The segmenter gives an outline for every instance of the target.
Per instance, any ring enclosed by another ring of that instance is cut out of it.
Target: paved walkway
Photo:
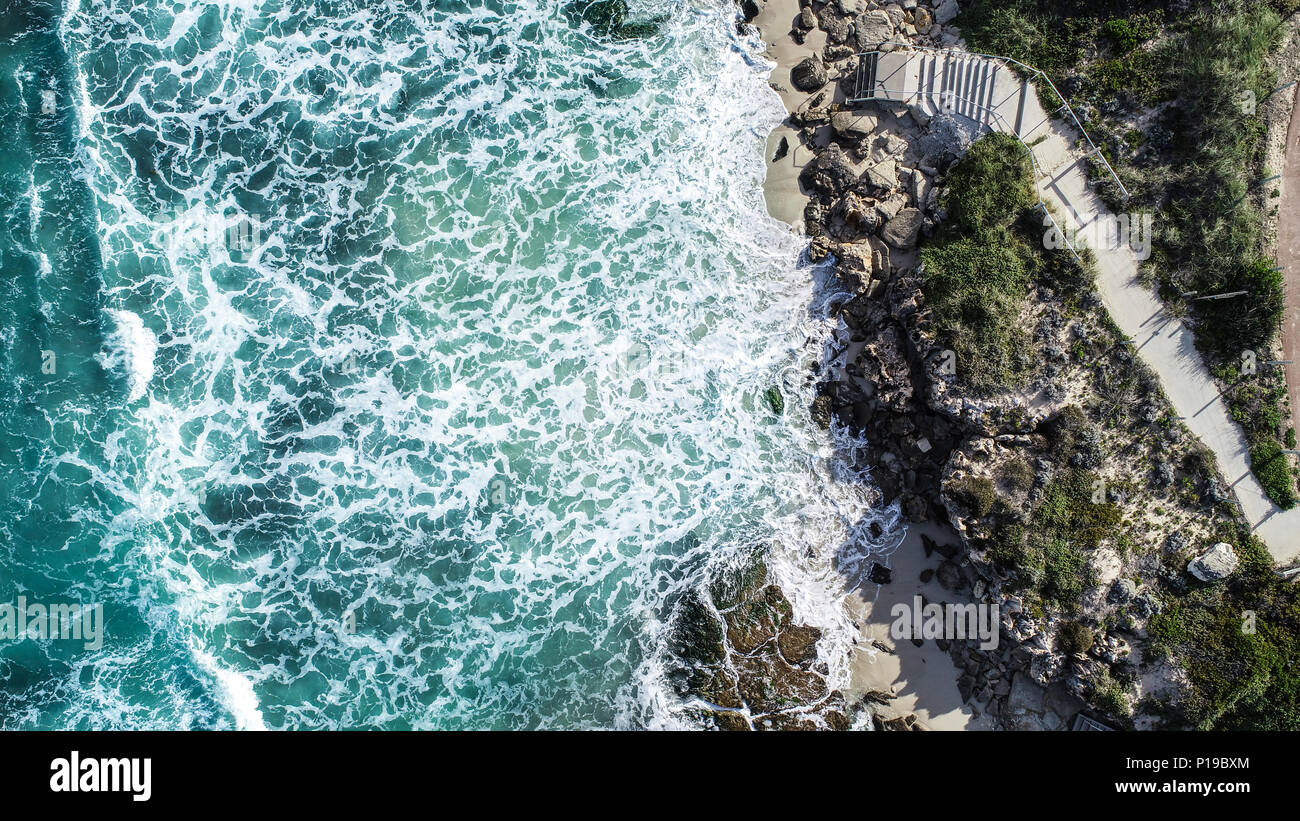
[[[1098,291],[1111,316],[1159,378],[1168,399],[1187,427],[1215,453],[1221,472],[1236,494],[1246,519],[1279,564],[1300,560],[1300,507],[1284,512],[1269,501],[1249,468],[1247,442],[1241,429],[1234,423],[1194,345],[1192,332],[1178,319],[1167,314],[1156,294],[1138,282],[1139,258],[1129,246],[1094,242]],[[1073,147],[1081,136],[1069,125],[1048,115],[1040,104],[1034,86],[994,58],[971,55],[898,51],[880,56],[874,87],[926,114],[942,109],[954,110],[996,131],[1015,134],[1030,146],[1038,171],[1040,196],[1054,208],[1065,230],[1079,229],[1086,236],[1099,225],[1114,224],[1114,216],[1089,187],[1082,153]],[[1299,231],[1298,223],[1283,212],[1282,222]],[[1300,174],[1300,161],[1288,164],[1289,173]]]

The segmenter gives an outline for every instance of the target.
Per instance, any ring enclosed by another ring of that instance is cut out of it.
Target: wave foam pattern
[[[830,557],[851,529],[876,516],[855,477],[832,475],[833,443],[807,423],[808,373],[831,329],[823,307],[807,304],[816,270],[796,265],[800,243],[766,215],[761,191],[764,137],[783,116],[757,41],[736,33],[727,4],[636,6],[669,17],[660,35],[615,43],[572,28],[554,3],[279,0],[138,4],[84,1],[67,9],[60,36],[75,68],[78,142],[94,198],[108,328],[103,356],[112,405],[92,446],[43,447],[34,476],[74,464],[103,503],[78,509],[99,544],[91,595],[116,597],[148,631],[108,636],[103,652],[69,672],[57,723],[82,726],[491,727],[673,726],[675,706],[658,683],[656,648],[673,599],[715,563],[770,543],[773,567],[801,617],[829,629],[822,651],[840,684],[849,634]],[[780,382],[789,408],[780,420],[766,410],[761,391]],[[149,698],[138,679],[169,682]]]

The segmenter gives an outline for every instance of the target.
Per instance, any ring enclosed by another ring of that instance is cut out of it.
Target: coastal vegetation
[[[1282,277],[1267,257],[1271,243],[1266,218],[1277,189],[1266,184],[1273,172],[1265,167],[1263,103],[1278,83],[1266,60],[1283,36],[1282,20],[1300,6],[1299,1],[1196,3],[1186,14],[1170,15],[1157,3],[1103,0],[971,0],[958,21],[970,49],[1017,58],[1048,73],[1069,100],[1133,196],[1122,203],[1112,183],[1095,175],[1113,210],[1154,213],[1153,251],[1144,271],[1172,313],[1189,320],[1203,355],[1224,386],[1224,397],[1250,442],[1253,471],[1272,500],[1286,509],[1296,504],[1296,476],[1282,449],[1290,430],[1280,375],[1262,366],[1250,374],[1239,372],[1244,356],[1264,361],[1275,346],[1282,308]],[[1240,297],[1207,300],[1196,297],[1239,292]]]
[[[1202,729],[1300,730],[1300,676],[1296,668],[1300,658],[1300,587],[1275,575],[1265,546],[1244,531],[1219,533],[1243,559],[1241,570],[1224,584],[1194,586],[1172,599],[1167,610],[1151,619],[1152,650],[1176,658],[1187,672],[1191,685],[1176,709],[1168,711],[1167,717],[1187,726]],[[1158,710],[1167,705],[1151,705]]]
[[[994,393],[1022,384],[1037,364],[1027,354],[1026,333],[1018,319],[1030,286],[1053,279],[1060,266],[1070,267],[1061,254],[1045,255],[1042,249],[1042,221],[1023,146],[1010,135],[991,134],[976,142],[948,178],[940,201],[948,216],[920,251],[924,270],[923,291],[948,344],[955,353],[958,373],[966,387],[976,393]]]
[[[947,492],[969,524],[974,544],[1003,575],[1030,613],[1064,619],[1055,637],[1058,651],[1082,659],[1097,652],[1096,640],[1114,625],[1140,629],[1130,606],[1100,610],[1085,599],[1098,582],[1094,560],[1104,548],[1121,554],[1132,575],[1131,586],[1149,616],[1141,668],[1123,661],[1100,669],[1082,689],[1090,703],[1127,727],[1134,712],[1128,696],[1140,673],[1168,661],[1186,677],[1177,697],[1147,696],[1139,707],[1174,727],[1300,729],[1300,678],[1293,667],[1300,655],[1300,591],[1274,573],[1268,552],[1239,519],[1214,480],[1212,462],[1195,443],[1172,449],[1169,442],[1181,442],[1157,385],[1092,298],[1086,270],[1031,243],[1027,232],[1033,200],[1026,198],[1027,170],[1015,162],[1018,143],[993,134],[978,141],[945,178],[943,200],[949,217],[922,248],[927,298],[932,301],[937,335],[971,351],[1004,351],[1017,329],[990,326],[993,322],[1016,326],[1034,283],[1053,282],[1060,298],[1084,316],[1091,310],[1102,317],[1094,331],[1076,342],[1071,358],[1089,376],[1084,406],[1067,405],[1037,426],[1039,463],[1051,462],[1047,480],[1036,479],[1031,456],[1006,456],[988,475],[969,475],[951,484]],[[1242,560],[1240,570],[1221,582],[1202,583],[1187,572],[1188,546],[1226,542]],[[1222,366],[1216,375],[1228,384],[1238,383],[1272,430],[1281,424],[1266,415],[1277,405],[1265,382]],[[1281,460],[1273,435],[1256,437],[1256,472],[1265,477]],[[1168,517],[1179,508],[1211,528],[1190,543]],[[960,307],[987,294],[998,313],[995,319]],[[979,273],[1008,259],[1008,270],[980,285]],[[958,370],[962,379],[991,379],[989,369]],[[1151,481],[1142,481],[1141,465],[1156,460]],[[1008,248],[1004,255],[985,249],[996,241]],[[1115,481],[1115,475],[1130,475],[1139,481]],[[1290,473],[1279,471],[1278,482],[1290,482]],[[1237,419],[1250,430],[1252,416]]]

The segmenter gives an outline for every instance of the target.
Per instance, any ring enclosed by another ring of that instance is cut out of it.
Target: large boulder
[[[1011,689],[1003,707],[1002,717],[1009,730],[1043,730],[1040,719],[1044,707],[1045,689],[1023,672],[1016,672],[1012,678]]]
[[[876,388],[876,399],[881,404],[897,412],[906,412],[913,395],[913,387],[911,381],[911,366],[906,356],[904,342],[897,326],[892,324],[877,332],[872,340],[865,344],[856,361],[865,376]]]
[[[912,190],[914,202],[919,209],[928,209],[930,194],[933,188],[933,181],[924,173],[918,169],[912,174]]]
[[[1239,563],[1238,558],[1230,545],[1224,542],[1217,543],[1205,553],[1189,562],[1187,569],[1189,573],[1204,582],[1216,582],[1228,577],[1237,567]]]
[[[832,145],[822,152],[800,171],[800,182],[808,189],[829,196],[835,196],[858,181],[858,174],[845,152],[836,145]]]
[[[896,160],[886,159],[876,163],[867,171],[867,179],[876,189],[891,190],[898,184]]]
[[[836,136],[849,141],[859,141],[873,135],[877,129],[878,121],[876,115],[872,113],[857,111],[838,111],[831,115],[831,125]]]
[[[909,250],[916,245],[917,237],[923,221],[923,215],[917,208],[903,208],[893,219],[886,224],[881,233],[881,237],[890,245],[899,250]]]
[[[832,251],[836,259],[836,273],[843,284],[851,291],[857,293],[865,291],[872,279],[882,279],[888,276],[890,269],[888,249],[874,236],[861,241],[841,243],[834,246]]]
[[[939,0],[934,9],[934,16],[936,21],[940,24],[946,24],[956,18],[959,12],[957,0]]]
[[[873,234],[880,228],[881,222],[879,214],[872,202],[853,192],[849,192],[837,202],[830,212],[834,224],[831,227],[832,232],[842,237],[869,234]]]
[[[836,5],[832,3],[827,3],[818,14],[818,24],[821,29],[826,32],[828,44],[842,44],[848,39],[850,31],[849,20],[844,17]]]
[[[808,57],[796,65],[791,71],[791,81],[797,89],[807,92],[813,92],[823,87],[828,82],[828,75],[825,68],[816,57]]]
[[[891,40],[894,34],[894,25],[888,14],[882,10],[873,10],[860,15],[856,20],[854,37],[857,47],[861,50],[870,50],[878,47],[881,43]]]

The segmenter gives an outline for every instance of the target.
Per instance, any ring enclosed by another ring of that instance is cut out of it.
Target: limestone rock
[[[846,287],[855,292],[863,292],[870,281],[874,278],[883,278],[889,274],[889,256],[887,247],[874,237],[869,237],[865,240],[838,244],[831,249],[836,258],[836,273]]]
[[[889,190],[894,188],[897,183],[897,167],[895,162],[891,159],[876,163],[867,172],[866,179],[875,187]]]
[[[905,194],[897,193],[878,203],[875,208],[882,222],[887,222],[895,217],[907,204],[907,198]]]
[[[876,337],[866,344],[857,360],[864,374],[876,388],[876,398],[883,405],[898,412],[906,411],[913,394],[913,388],[910,376],[910,364],[907,359],[902,335],[896,326],[890,325],[877,332]]]
[[[936,22],[942,25],[949,23],[958,15],[959,11],[957,0],[940,0],[935,4],[934,13]]]
[[[858,178],[857,172],[844,151],[837,146],[833,145],[817,156],[815,160],[804,167],[800,173],[800,182],[807,188],[825,195],[833,196],[856,183]]]
[[[818,24],[821,29],[826,32],[828,42],[832,44],[844,43],[849,37],[849,20],[843,16],[836,5],[828,2],[818,14]]]
[[[881,236],[888,244],[899,250],[909,250],[916,245],[917,237],[923,221],[923,214],[917,208],[904,208],[892,219],[887,223],[882,231]]]
[[[1110,601],[1117,603],[1126,603],[1134,598],[1136,594],[1136,585],[1132,580],[1124,578],[1120,578],[1112,585],[1109,596]]]
[[[1203,582],[1215,582],[1228,577],[1237,568],[1239,561],[1231,546],[1224,542],[1218,542],[1205,553],[1189,562],[1187,571]]]
[[[833,114],[831,120],[832,128],[836,135],[844,139],[854,141],[868,138],[875,132],[878,123],[875,115],[867,112],[851,111],[841,111]]]
[[[872,10],[858,16],[855,25],[855,40],[857,47],[861,50],[869,50],[877,48],[881,43],[892,39],[894,32],[894,24],[889,15],[883,10]]]
[[[812,402],[810,408],[810,415],[813,421],[822,429],[828,429],[830,425],[832,409],[832,401],[830,396],[823,394],[819,394]]]
[[[837,220],[849,233],[866,234],[874,233],[881,226],[881,220],[877,211],[870,201],[853,192],[849,192],[842,197],[832,209],[831,215],[833,220]],[[838,231],[840,235],[845,231]]]
[[[1044,708],[1044,688],[1023,673],[1018,672],[1013,676],[1010,693],[1003,708],[1003,717],[1010,730],[1031,730],[1040,729],[1039,716]]]
[[[918,208],[926,209],[929,195],[933,185],[932,181],[923,173],[918,170],[912,174],[912,190],[914,202]]]

